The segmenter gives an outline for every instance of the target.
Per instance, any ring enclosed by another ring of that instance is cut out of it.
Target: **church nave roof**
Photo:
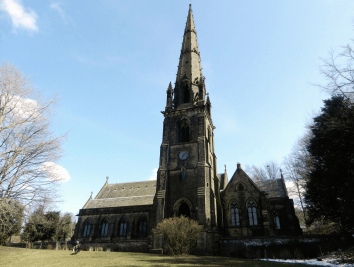
[[[84,209],[98,208],[119,207],[130,206],[149,205],[153,205],[153,199],[155,195],[156,191],[156,180],[146,181],[110,184],[106,183],[94,199],[89,199],[83,208]]]

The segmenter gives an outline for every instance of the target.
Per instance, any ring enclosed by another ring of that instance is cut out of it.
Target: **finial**
[[[238,162],[237,165],[237,169],[241,169],[241,163]]]
[[[92,200],[93,191],[91,191],[91,195],[90,197]]]
[[[206,93],[207,98],[206,103],[206,104],[210,106],[211,104],[209,96],[209,93]]]
[[[226,172],[226,164],[224,164],[225,170]]]
[[[109,177],[110,176],[106,176],[106,183],[108,183]]]
[[[284,180],[284,175],[283,177],[282,169],[280,169],[281,177],[282,180]]]

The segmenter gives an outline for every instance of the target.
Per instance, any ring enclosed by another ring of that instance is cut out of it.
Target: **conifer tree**
[[[310,174],[306,187],[305,200],[307,204],[309,219],[309,223],[318,220],[329,222],[334,222],[338,224],[342,232],[352,232],[354,229],[354,215],[353,211],[354,203],[354,196],[353,192],[354,184],[354,108],[352,103],[348,101],[342,96],[332,96],[332,98],[324,101],[325,105],[322,109],[322,113],[318,116],[314,118],[314,124],[311,128],[313,136],[308,146],[308,150],[312,156],[314,161],[314,167]]]

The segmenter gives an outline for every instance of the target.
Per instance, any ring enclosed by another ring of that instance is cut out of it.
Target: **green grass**
[[[51,250],[27,249],[0,246],[0,266],[23,267],[31,267],[58,266],[62,267],[67,266],[104,266],[108,267],[121,266],[202,266],[213,266],[218,267],[237,266],[241,267],[245,266],[256,267],[267,267],[294,266],[291,264],[286,264],[234,258],[206,256],[189,256],[177,257],[162,255],[147,254],[141,253],[117,252],[94,252],[82,251],[75,255],[72,251],[60,250],[61,251]],[[295,266],[306,266],[298,264]]]

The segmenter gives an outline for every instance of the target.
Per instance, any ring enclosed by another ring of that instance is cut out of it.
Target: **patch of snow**
[[[282,262],[286,263],[299,264],[304,264],[314,266],[329,266],[348,267],[354,267],[354,264],[345,264],[347,263],[340,264],[334,259],[324,259],[321,261],[315,260],[317,259],[303,260],[294,260],[276,259],[260,259],[258,260],[267,261]]]
[[[226,240],[222,241],[223,243],[228,244],[241,244],[245,246],[250,246],[255,247],[260,246],[264,246],[268,247],[270,245],[275,245],[273,244],[282,245],[284,245],[292,241],[291,240],[277,239],[254,239],[252,240]],[[307,242],[305,243],[314,242],[318,242],[319,240],[315,238],[310,239],[308,238],[303,238],[305,239],[301,239],[301,242]]]

